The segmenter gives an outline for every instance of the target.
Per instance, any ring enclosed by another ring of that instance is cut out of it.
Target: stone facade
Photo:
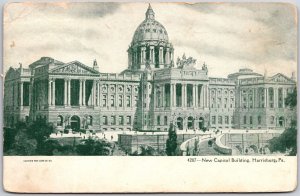
[[[256,73],[249,69],[242,69],[226,78],[209,78],[206,64],[200,70],[194,67],[196,60],[190,57],[186,59],[185,55],[174,63],[174,47],[169,41],[167,32],[163,25],[156,21],[154,12],[149,5],[145,19],[136,30],[128,50],[128,68],[119,74],[113,73],[100,73],[96,59],[91,67],[76,61],[67,63],[61,62],[49,57],[43,57],[25,69],[21,64],[19,69],[10,68],[5,76],[4,109],[4,125],[12,127],[18,121],[30,121],[41,118],[56,125],[58,129],[63,129],[68,125],[75,129],[86,129],[110,131],[152,130],[167,131],[170,123],[175,123],[179,129],[228,128],[246,128],[250,129],[269,128],[278,128],[287,126],[292,118],[296,118],[296,112],[285,106],[284,100],[288,93],[292,92],[296,85],[295,79],[279,74],[269,77]]]

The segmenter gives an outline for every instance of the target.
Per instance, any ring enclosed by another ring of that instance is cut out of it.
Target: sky
[[[259,73],[271,76],[277,73],[282,73],[290,77],[292,72],[297,70],[297,23],[296,8],[290,4],[276,3],[199,3],[195,4],[181,3],[152,3],[151,5],[155,13],[155,19],[161,23],[167,30],[169,38],[175,49],[174,54],[175,58],[185,53],[187,57],[191,56],[197,60],[196,68],[201,68],[204,61],[207,65],[209,77],[227,77],[228,74],[236,72],[242,68],[249,68]],[[23,2],[7,4],[4,11],[4,73],[10,66],[18,67],[20,62],[25,67],[44,56],[48,56],[65,63],[77,60],[91,67],[94,59],[96,58],[101,72],[120,72],[127,68],[128,61],[127,50],[137,27],[145,18],[145,13],[148,7],[148,3],[37,3]]]

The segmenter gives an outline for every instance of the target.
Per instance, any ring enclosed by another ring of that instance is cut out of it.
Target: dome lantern
[[[146,20],[149,19],[154,20],[155,18],[155,14],[150,4],[150,2],[147,10],[145,14],[146,16]]]

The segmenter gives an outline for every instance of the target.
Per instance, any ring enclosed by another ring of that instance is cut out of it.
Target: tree
[[[174,156],[176,155],[177,143],[177,135],[174,124],[172,123],[171,122],[169,129],[167,142],[166,140],[166,154],[169,156]]]
[[[89,139],[83,140],[83,142],[81,144],[77,145],[77,153],[80,155],[87,155],[85,156],[92,155],[108,155],[110,154],[111,144],[103,140],[95,140],[91,138],[87,138]]]
[[[46,141],[50,136],[51,132],[52,134],[54,130],[54,128],[53,124],[49,123],[42,119],[38,119],[29,125],[27,129],[28,136],[31,138],[36,139],[37,143],[37,152],[38,154],[42,154],[43,150],[43,146]]]
[[[4,153],[10,150],[13,146],[14,140],[15,142],[15,137],[17,134],[17,129],[10,128],[4,127],[3,129],[4,133],[3,138],[4,136],[3,147]]]
[[[285,99],[285,104],[290,107],[293,108],[295,108],[297,105],[297,90],[298,89],[294,88],[293,92],[289,93],[288,94],[286,98]]]
[[[285,130],[279,137],[272,138],[269,142],[270,146],[269,145],[269,150],[272,152],[279,152],[283,153],[287,151],[289,151],[289,155],[294,157],[297,153],[297,121],[292,119],[290,127],[286,129]],[[294,91],[288,94],[285,100],[285,104],[291,108],[296,110],[297,102],[297,91],[295,87]]]
[[[14,139],[14,142],[11,149],[6,153],[9,155],[22,155],[24,156],[36,155],[37,143],[38,142],[34,139],[27,136],[26,130],[20,130],[16,135]]]
[[[139,155],[140,156],[152,156],[156,155],[155,149],[151,146],[147,145],[143,145],[145,146],[140,146],[141,152]]]

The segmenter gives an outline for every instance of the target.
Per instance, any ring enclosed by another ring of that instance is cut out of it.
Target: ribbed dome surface
[[[146,13],[146,19],[139,25],[134,34],[132,42],[133,44],[138,42],[149,41],[163,41],[168,42],[168,35],[166,30],[164,26],[157,21],[156,22],[154,15],[155,15],[150,5],[149,5],[148,9]]]

